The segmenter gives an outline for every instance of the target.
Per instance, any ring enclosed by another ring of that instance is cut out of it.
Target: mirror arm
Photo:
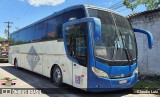
[[[144,34],[146,34],[148,39],[148,45],[149,49],[152,49],[153,47],[153,38],[152,34],[148,31],[137,29],[133,28],[133,31],[136,32]]]

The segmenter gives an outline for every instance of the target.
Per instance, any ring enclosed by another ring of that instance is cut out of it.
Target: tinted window
[[[69,55],[77,60],[79,60],[77,61],[81,64],[80,65],[86,66],[87,62],[87,44],[86,37],[87,29],[87,25],[86,23],[82,23],[80,24],[69,26],[65,28],[66,32],[65,31],[66,35],[66,42],[67,50]]]
[[[11,43],[9,43],[14,45],[16,44],[20,44],[36,42],[42,41],[53,40],[58,38],[62,38],[63,34],[62,33],[62,27],[63,23],[68,22],[70,20],[83,18],[85,17],[85,13],[83,9],[81,8],[73,10],[63,13],[62,15],[61,15],[54,17],[52,17],[52,18],[40,23],[27,28],[23,29],[23,31],[21,30],[11,35],[11,40],[10,38]]]
[[[20,30],[19,37],[20,44],[22,44],[26,42],[25,40],[26,38],[26,30],[22,30],[21,32]]]
[[[34,27],[36,27],[35,30],[34,37],[35,35],[34,40],[36,42],[45,40],[46,35],[46,31],[47,23],[43,22],[38,24]]]
[[[26,29],[26,42],[29,43],[33,42],[35,30],[35,26],[33,26]]]
[[[11,34],[9,44],[11,45],[15,45],[16,43],[16,34]]]
[[[60,31],[59,27],[61,26],[62,22],[62,16],[61,15],[48,20],[47,23],[47,31],[46,36],[47,34],[46,40],[50,40],[57,39],[60,35]]]
[[[56,19],[53,18],[53,19],[48,20],[47,23],[47,40],[49,40],[57,38],[57,33],[55,25],[56,27]]]
[[[88,9],[89,15],[91,17],[96,17],[100,19],[101,20],[101,24],[102,30],[100,41],[95,41],[94,49],[95,53],[95,56],[99,59],[106,60],[109,64],[118,65],[123,64],[128,64],[129,60],[132,59],[136,59],[136,52],[137,54],[136,47],[136,43],[134,34],[127,19],[121,16],[110,12],[99,10],[92,9]],[[122,60],[124,61],[121,61]]]
[[[70,21],[71,20],[83,18],[85,17],[85,11],[81,8],[73,10],[72,10],[64,13],[63,15],[63,19],[64,23]]]

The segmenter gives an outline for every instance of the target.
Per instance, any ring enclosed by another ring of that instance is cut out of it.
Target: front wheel
[[[55,85],[57,86],[61,86],[62,84],[62,74],[61,70],[59,66],[55,66],[53,70],[52,79]]]

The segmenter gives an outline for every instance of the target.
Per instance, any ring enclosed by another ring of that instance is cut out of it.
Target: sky
[[[6,38],[6,36],[4,33],[5,29],[7,29],[7,24],[3,23],[9,21],[14,23],[12,25],[11,23],[10,34],[18,28],[22,28],[37,21],[54,13],[55,12],[56,12],[71,6],[73,5],[82,4],[87,4],[101,7],[108,8],[117,3],[123,0],[0,0],[0,37]],[[133,11],[129,9],[126,9],[126,7],[122,7],[122,8],[115,10],[118,12],[126,16],[133,13],[145,11],[147,9],[142,5],[140,5]]]

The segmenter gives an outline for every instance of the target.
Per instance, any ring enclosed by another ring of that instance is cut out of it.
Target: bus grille
[[[134,74],[125,74],[123,75],[119,75],[113,76],[109,76],[110,79],[114,79],[123,78],[130,77]]]

